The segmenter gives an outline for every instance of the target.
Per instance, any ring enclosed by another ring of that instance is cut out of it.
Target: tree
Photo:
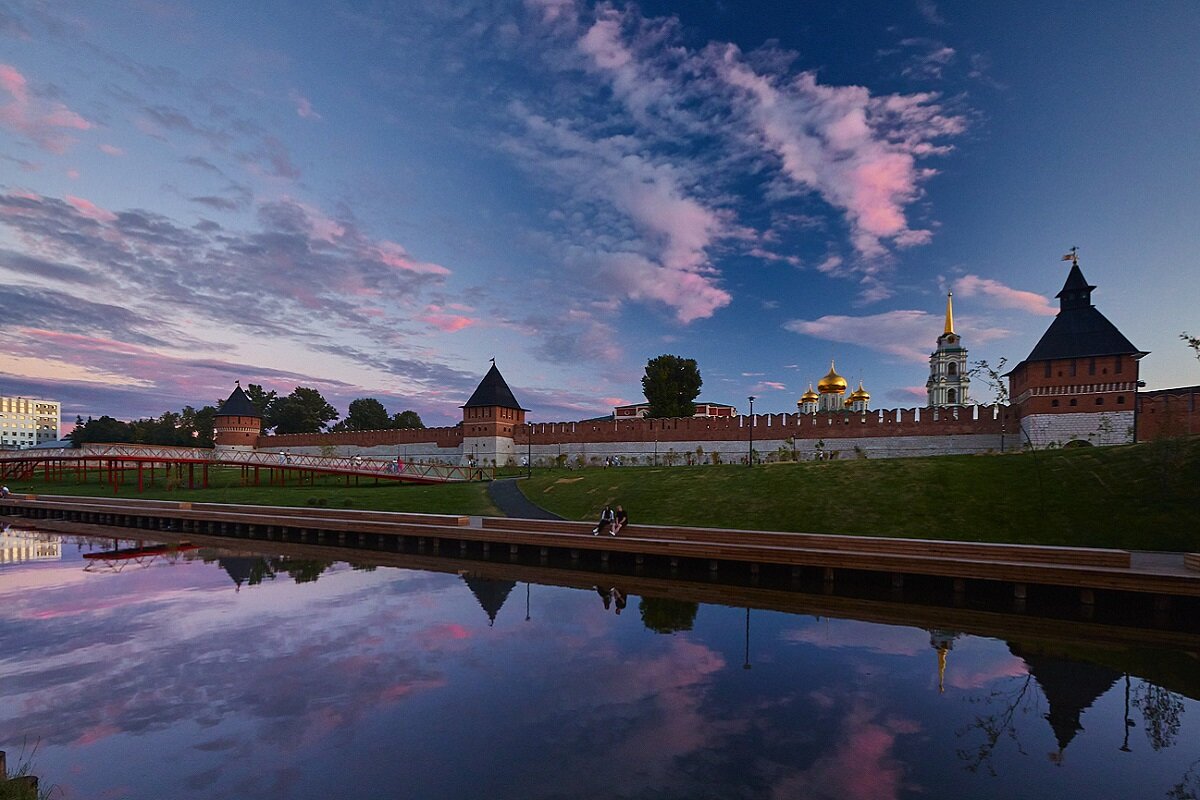
[[[639,601],[639,610],[644,626],[651,631],[662,634],[670,634],[679,631],[692,630],[698,609],[698,603],[665,598],[645,597]]]
[[[652,359],[647,362],[642,383],[643,391],[650,405],[648,417],[691,417],[695,413],[693,402],[700,392],[702,380],[695,360],[664,354]]]
[[[1197,359],[1200,359],[1200,337],[1195,337],[1191,336],[1186,332],[1180,333],[1180,338],[1191,348],[1195,351]]]
[[[391,422],[391,427],[398,429],[422,429],[426,427],[417,412],[410,410],[406,410],[393,415]]]
[[[307,387],[297,387],[288,396],[274,399],[270,404],[268,416],[264,421],[266,427],[273,427],[276,434],[309,433],[323,432],[328,423],[340,417],[338,411],[324,399],[318,390]]]
[[[374,398],[359,398],[349,404],[347,416],[338,424],[338,428],[344,430],[380,430],[389,428],[391,421],[387,410],[380,401]]]
[[[1003,377],[1003,371],[1007,362],[1007,358],[1001,358],[994,367],[985,360],[976,361],[967,374],[971,377],[981,377],[993,394],[995,405],[1006,405],[1009,401],[1009,395],[1008,386]]]
[[[267,419],[271,406],[277,400],[277,392],[273,390],[266,392],[261,385],[249,384],[245,392],[248,398],[265,421]]]

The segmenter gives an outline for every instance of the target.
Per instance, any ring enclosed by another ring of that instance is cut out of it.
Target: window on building
[[[947,370],[949,375],[953,376],[957,374],[957,364],[952,362],[948,364]]]
[[[1123,369],[1123,360],[1121,356],[1116,356],[1114,364],[1114,372],[1118,374],[1122,373]]]
[[[1077,359],[1071,359],[1069,367],[1069,373],[1071,377],[1075,377],[1077,373]]]
[[[1103,405],[1104,403],[1104,398],[1102,397],[1097,397],[1095,400],[1095,404],[1098,405]]]
[[[1077,399],[1073,398],[1069,400],[1069,405],[1072,406],[1077,406]]]
[[[1060,401],[1057,399],[1052,399],[1051,402],[1051,407],[1057,407],[1060,405]]]
[[[1088,375],[1096,375],[1096,359],[1093,357],[1089,359],[1089,364]]]
[[[1051,377],[1051,362],[1047,361],[1044,366],[1044,377],[1048,378]]]
[[[1117,397],[1117,404],[1124,404],[1125,402],[1125,396],[1122,395]]]
[[[949,389],[947,393],[947,401],[952,404],[957,402],[957,391],[954,389]]]

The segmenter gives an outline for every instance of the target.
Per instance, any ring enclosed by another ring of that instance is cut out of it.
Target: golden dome
[[[856,401],[860,400],[867,401],[870,399],[870,394],[865,390],[861,380],[858,389],[851,393],[850,397],[850,401]]]
[[[833,362],[831,360],[831,367],[829,372],[817,384],[818,391],[823,394],[828,393],[835,393],[840,394],[845,392],[848,386],[847,381],[835,371]]]
[[[810,382],[808,390],[801,395],[800,403],[815,402],[819,400],[819,395],[813,390]]]

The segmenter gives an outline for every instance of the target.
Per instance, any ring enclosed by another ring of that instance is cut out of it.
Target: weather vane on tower
[[[1073,246],[1070,251],[1070,252],[1062,256],[1062,261],[1071,261],[1074,266],[1078,266],[1078,254],[1077,256],[1078,246]]]

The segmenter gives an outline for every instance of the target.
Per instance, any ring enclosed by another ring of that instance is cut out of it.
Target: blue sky
[[[1123,3],[734,3],[432,2],[178,3],[136,0],[63,6],[0,0],[0,392],[62,399],[66,422],[77,414],[129,418],[216,402],[240,379],[288,392],[297,384],[317,387],[343,412],[354,397],[377,396],[393,411],[415,408],[429,424],[451,424],[493,356],[533,420],[577,420],[638,399],[645,360],[669,352],[698,360],[705,399],[783,413],[835,358],[840,373],[870,389],[875,407],[923,405],[928,354],[941,330],[945,291],[954,290],[957,327],[973,359],[1020,361],[1048,326],[1067,269],[1060,256],[1076,245],[1097,306],[1143,351],[1142,377],[1152,389],[1197,383],[1199,366],[1177,335],[1200,332],[1194,266],[1200,238],[1200,5],[1167,1],[1139,11]]]

